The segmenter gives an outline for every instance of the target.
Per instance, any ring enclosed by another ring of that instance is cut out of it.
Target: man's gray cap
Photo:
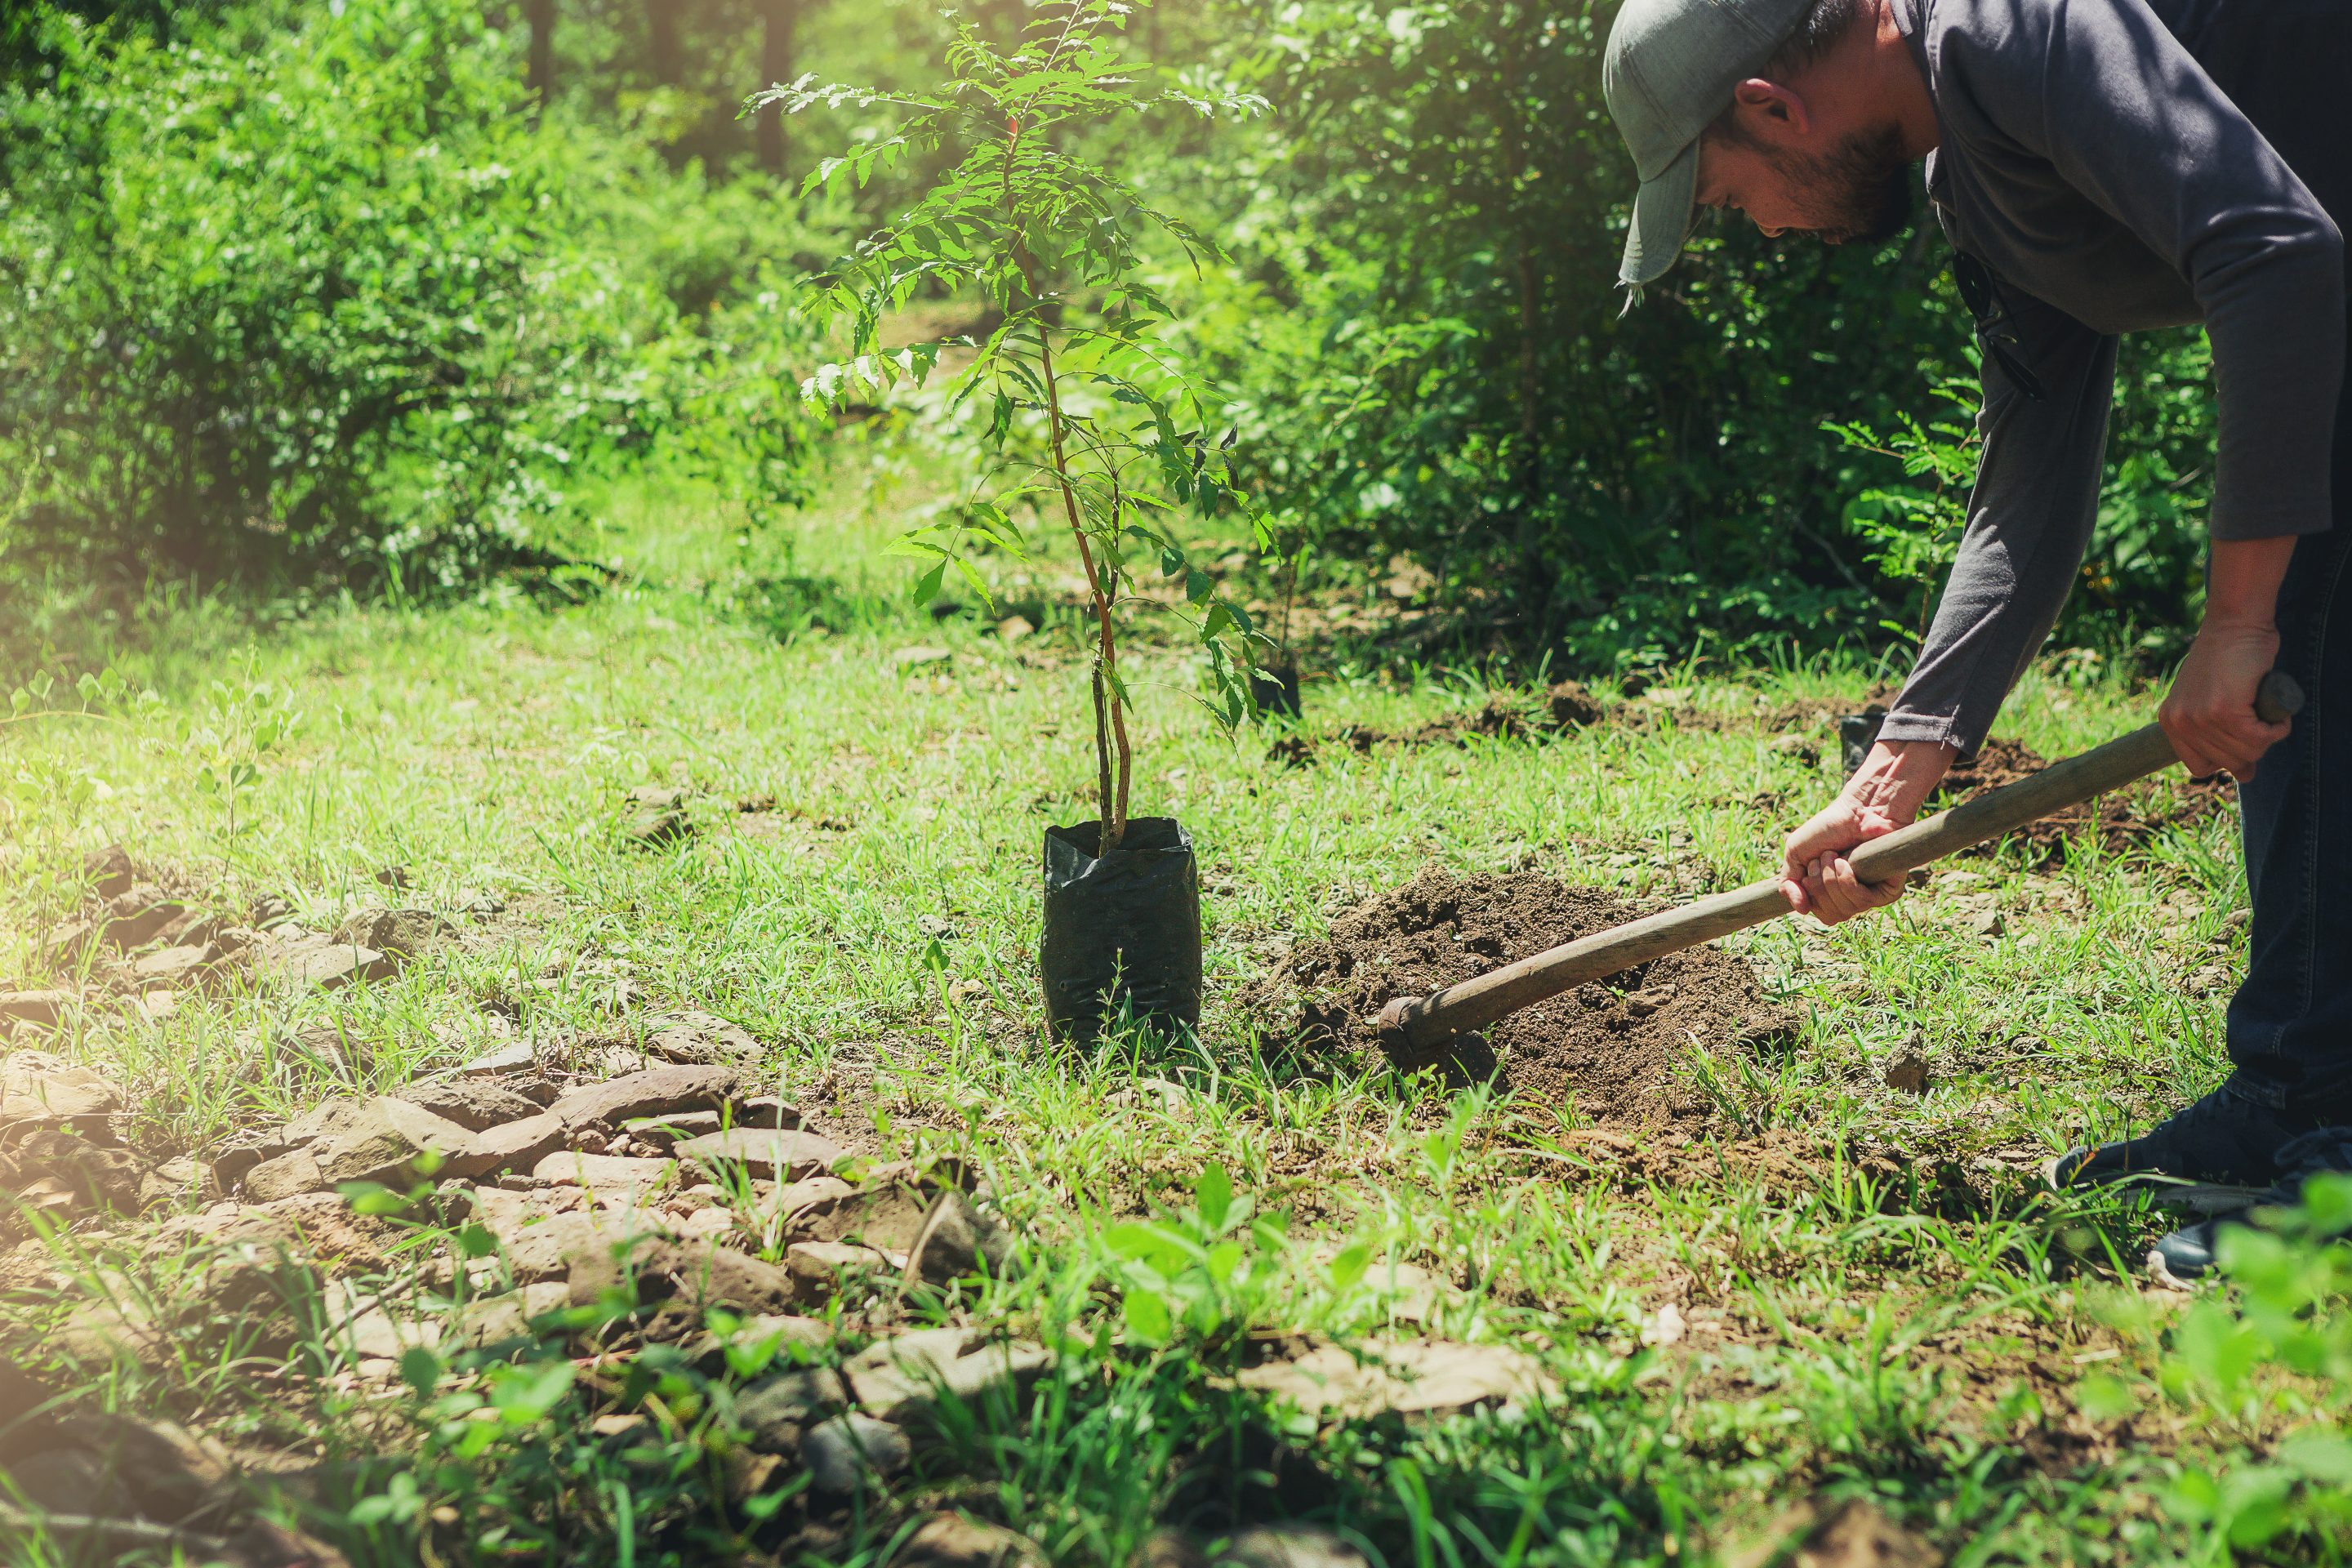
[[[1602,63],[1605,100],[1634,159],[1640,179],[1619,281],[1637,290],[1672,268],[1693,225],[1699,135],[1730,102],[1737,83],[1757,74],[1804,18],[1813,0],[1626,0],[1611,30]]]

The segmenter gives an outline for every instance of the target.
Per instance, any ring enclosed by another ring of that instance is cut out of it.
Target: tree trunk
[[[646,0],[651,68],[656,81],[661,86],[671,87],[678,85],[680,71],[680,43],[678,12],[686,0]]]
[[[555,22],[555,0],[527,0],[526,14],[530,34],[527,82],[543,110],[551,99],[553,85],[552,45]]]
[[[762,0],[764,26],[761,57],[761,87],[788,83],[794,79],[794,21],[799,0]],[[781,108],[761,109],[758,123],[758,153],[761,166],[774,175],[785,173],[789,153],[787,126]]]

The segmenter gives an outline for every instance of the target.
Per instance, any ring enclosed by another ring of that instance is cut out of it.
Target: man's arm
[[[1955,758],[1979,746],[2010,688],[2038,651],[2071,591],[2095,521],[2115,366],[2116,342],[2047,304],[2011,291],[2007,300],[2021,351],[2042,386],[2042,399],[2029,399],[1988,356],[1983,366],[1985,401],[1979,418],[1979,465],[1960,549],[1909,679],[1882,726],[1880,742],[1833,804],[1790,835],[1784,848],[1783,881],[1793,908],[1833,923],[1894,901],[1903,890],[1900,880],[1872,887],[1854,879],[1845,851],[1911,822]]]

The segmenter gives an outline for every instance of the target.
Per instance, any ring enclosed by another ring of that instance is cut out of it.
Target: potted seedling
[[[953,510],[907,533],[901,546],[926,563],[914,594],[929,599],[952,570],[986,597],[976,552],[1024,552],[1024,525],[1035,521],[1068,537],[1083,574],[1097,816],[1045,834],[1045,931],[1041,959],[1048,1019],[1058,1038],[1087,1041],[1123,1013],[1163,1029],[1197,1022],[1202,975],[1197,870],[1190,837],[1172,817],[1131,815],[1133,693],[1120,660],[1120,632],[1129,611],[1160,602],[1188,624],[1206,657],[1209,711],[1228,729],[1249,718],[1255,653],[1269,645],[1188,556],[1173,528],[1185,512],[1247,517],[1262,551],[1268,539],[1260,511],[1236,483],[1214,399],[1171,350],[1163,331],[1171,312],[1148,282],[1139,245],[1153,241],[1195,266],[1220,256],[1215,245],[1087,155],[1118,122],[1150,113],[1248,114],[1264,106],[1247,94],[1205,98],[1155,80],[1117,47],[1133,5],[1114,0],[1065,0],[1034,7],[1020,44],[1005,49],[959,24],[947,81],[927,95],[824,86],[808,77],[753,100],[793,113],[815,106],[885,110],[894,123],[811,174],[805,192],[916,159],[946,168],[909,212],[868,237],[812,285],[813,312],[845,336],[845,356],[810,379],[808,396],[836,405],[876,388],[924,384],[951,344],[971,350],[943,400],[950,416],[971,416],[985,455],[981,480]],[[881,322],[919,296],[983,302],[1001,323],[986,335],[882,351]],[[1177,590],[1155,600],[1142,592],[1155,579]]]

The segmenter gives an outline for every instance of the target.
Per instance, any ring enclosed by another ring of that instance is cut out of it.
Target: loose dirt
[[[1263,1011],[1297,1008],[1297,1037],[1303,1047],[1373,1059],[1378,1050],[1376,1019],[1383,1005],[1401,995],[1418,995],[1654,910],[1595,889],[1570,887],[1536,873],[1462,877],[1430,868],[1406,886],[1339,916],[1327,937],[1296,947],[1260,990]],[[1745,961],[1718,950],[1701,948],[1664,958],[1516,1014],[1457,1047],[1455,1069],[1472,1081],[1495,1074],[1528,1103],[1570,1109],[1605,1122],[1637,1122],[1673,1111],[1672,1066],[1695,1049],[1716,1052],[1781,1035],[1790,1020],[1768,1002]]]
[[[2011,836],[2038,864],[2062,864],[2072,842],[2093,830],[2108,854],[2126,854],[2141,848],[2164,829],[2192,826],[2235,808],[2235,791],[2227,779],[2190,780],[2168,773],[2043,819]],[[1974,761],[1955,765],[1946,777],[1942,791],[1948,800],[1958,801],[2032,775],[2049,764],[2032,749],[2014,740],[1989,740]],[[1990,853],[1990,845],[1971,853]]]

